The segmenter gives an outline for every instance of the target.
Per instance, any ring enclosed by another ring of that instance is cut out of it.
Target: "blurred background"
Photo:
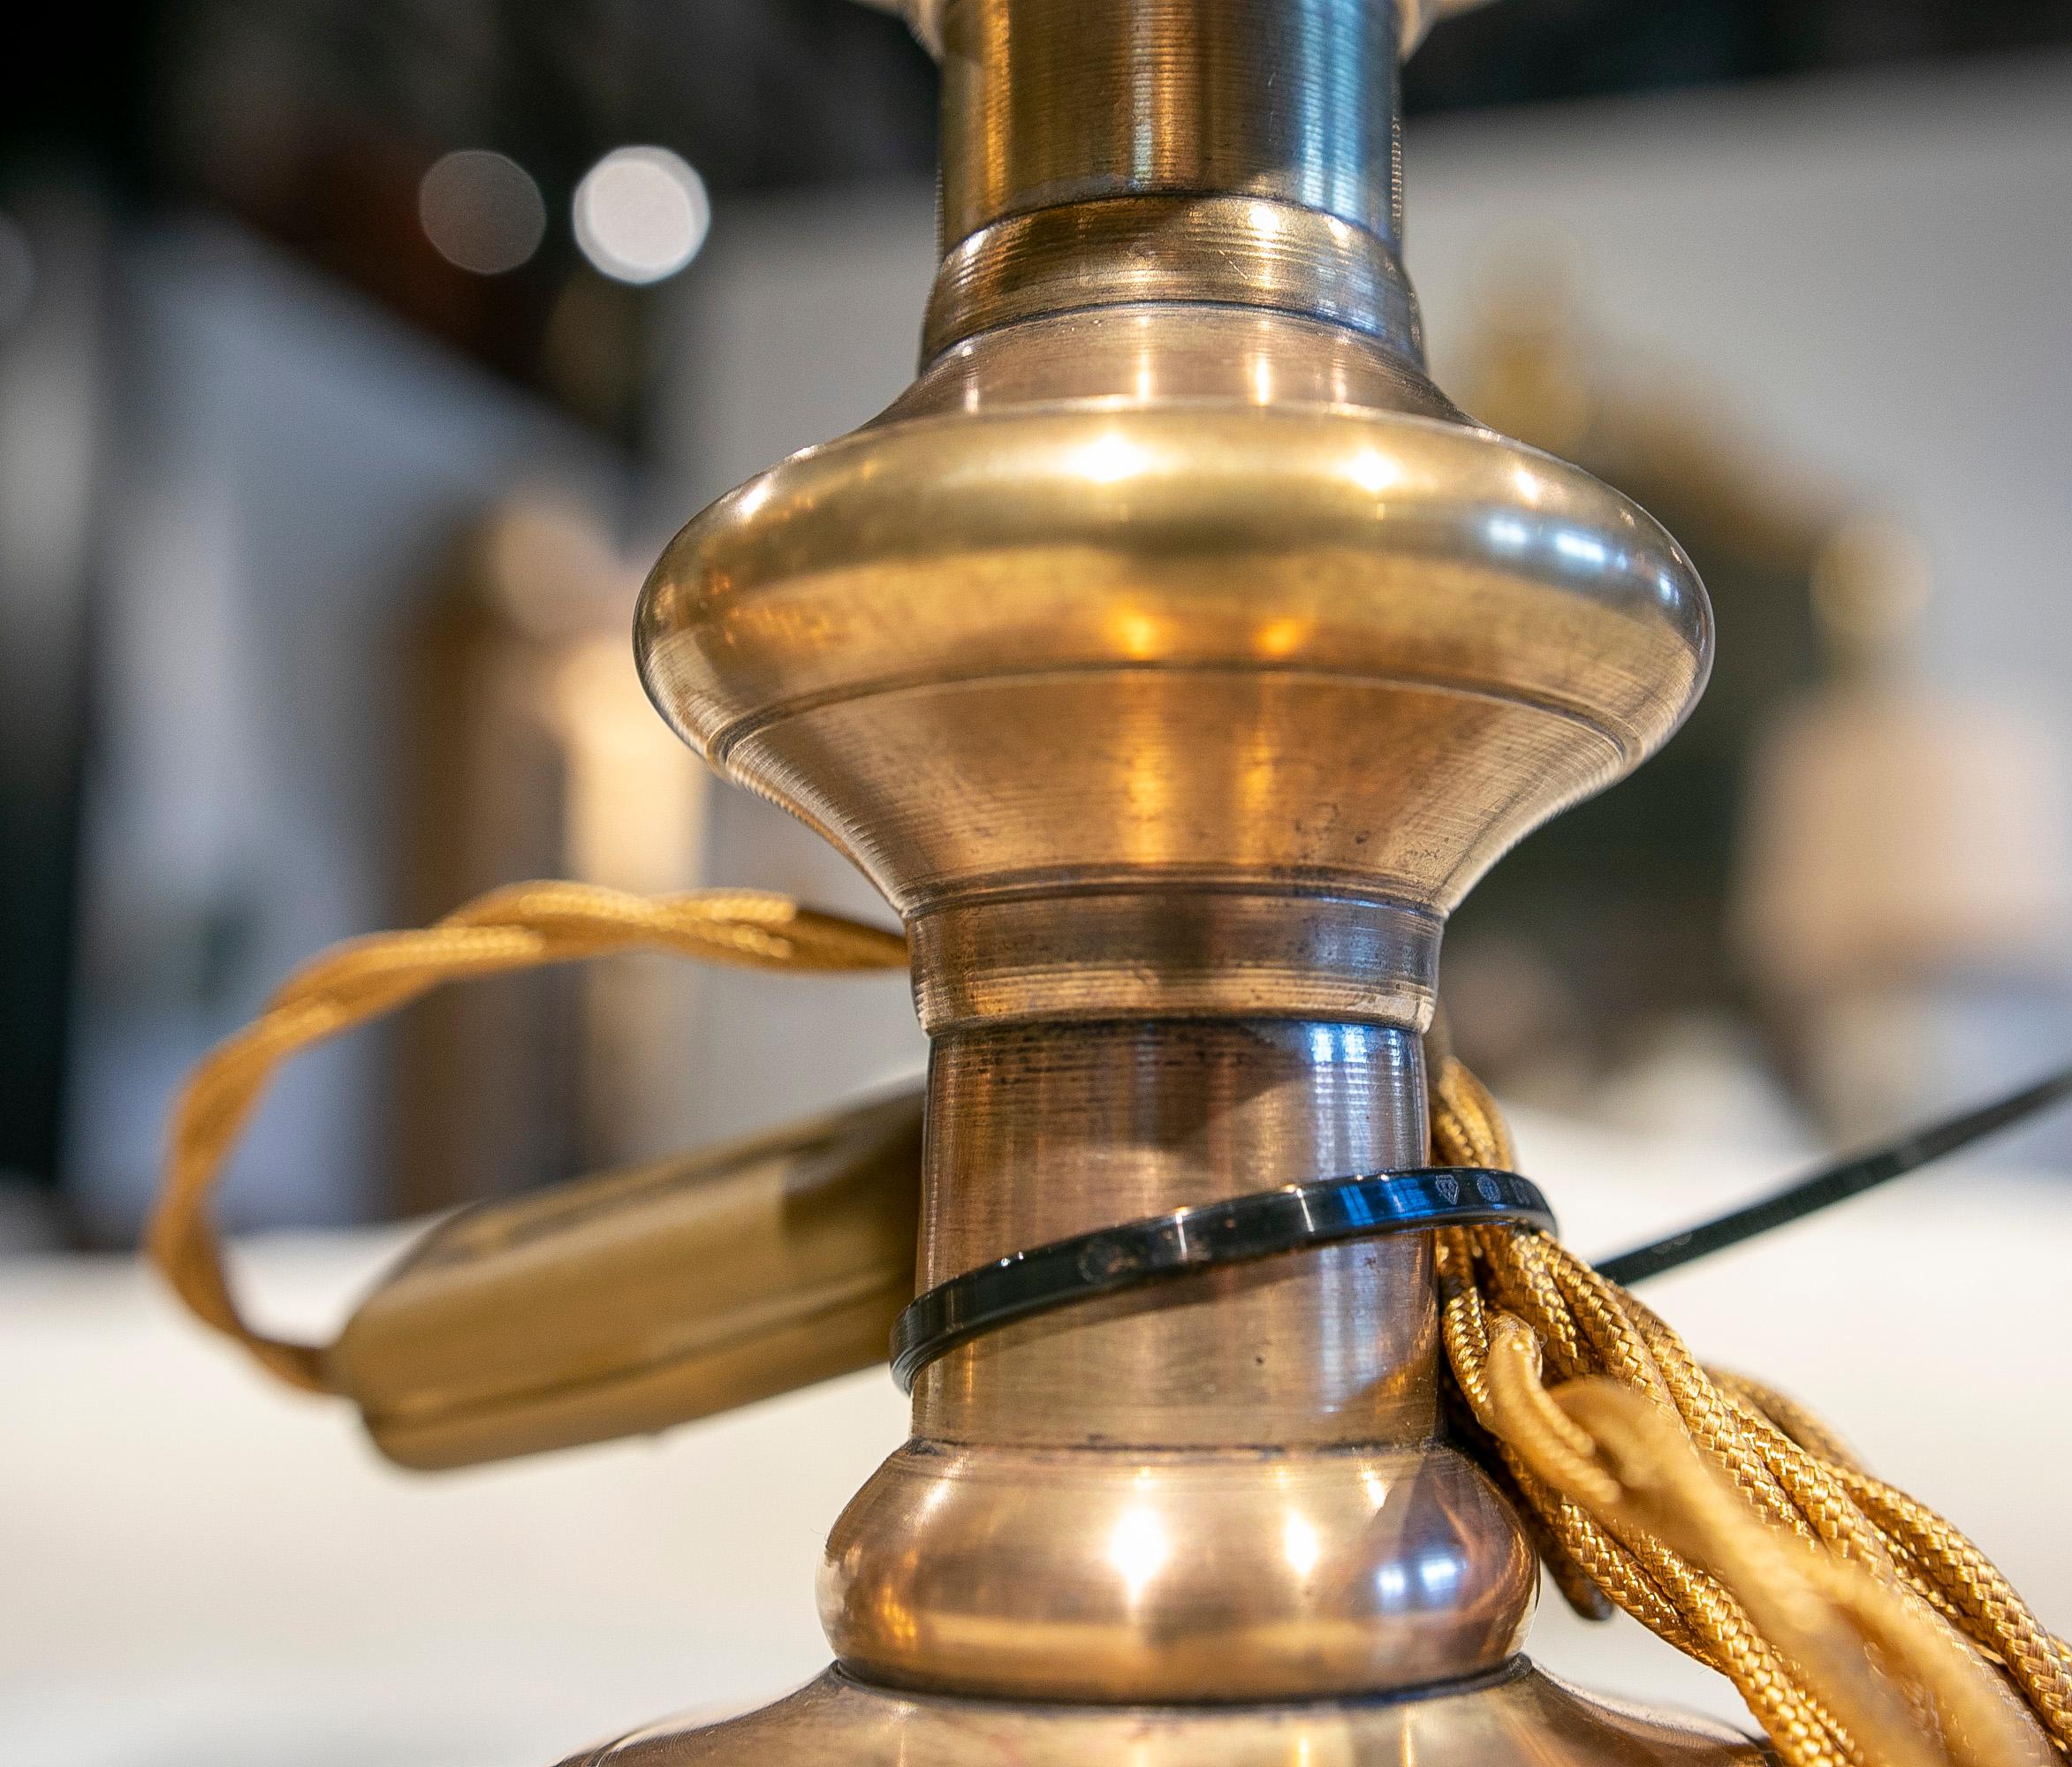
[[[808,1590],[817,1533],[899,1429],[887,1384],[850,1383],[672,1438],[425,1485],[379,1472],[345,1421],[281,1400],[179,1324],[129,1257],[154,1185],[167,1102],[183,1071],[327,940],[432,917],[491,884],[553,874],[647,891],[739,882],[872,914],[866,884],[802,827],[706,776],[645,704],[626,636],[642,566],[696,506],[785,452],[854,426],[906,383],[933,260],[934,67],[894,20],[838,0],[167,0],[54,15],[0,111],[0,1545],[17,1619],[0,1622],[0,1756],[68,1763],[531,1761],[675,1703],[764,1693],[817,1661]],[[2053,0],[1509,0],[1440,27],[1407,75],[1409,249],[1441,383],[1481,419],[1582,463],[1640,499],[1687,543],[1715,598],[1720,661],[1704,705],[1661,759],[1503,861],[1449,935],[1445,983],[1461,1046],[1523,1112],[1528,1155],[1605,1251],[1812,1157],[2031,1078],[2072,1047],[2072,5]],[[763,980],[632,960],[451,996],[295,1066],[248,1136],[223,1200],[277,1312],[328,1320],[426,1212],[757,1127],[919,1067],[922,1048],[902,981]],[[1825,1401],[2072,1619],[2072,1558],[2008,1430],[2064,1446],[2061,1419],[1970,1368],[1957,1256],[1999,1261],[2047,1338],[2050,1258],[2072,1248],[2072,1129],[2016,1134],[1929,1189],[1666,1285],[1734,1352]],[[1878,1236],[1899,1319],[1875,1375],[1833,1277]],[[1560,1667],[1718,1704],[1640,1640],[1566,1646]],[[711,1526],[759,1502],[766,1528]]]

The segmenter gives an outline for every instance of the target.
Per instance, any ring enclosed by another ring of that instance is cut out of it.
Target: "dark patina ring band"
[[[922,1293],[901,1313],[892,1334],[892,1369],[901,1391],[909,1392],[920,1369],[956,1346],[1014,1321],[1154,1281],[1340,1241],[1499,1221],[1552,1232],[1555,1219],[1541,1191],[1527,1179],[1507,1170],[1455,1167],[1412,1169],[1294,1185],[1113,1225],[1016,1253],[961,1274]]]

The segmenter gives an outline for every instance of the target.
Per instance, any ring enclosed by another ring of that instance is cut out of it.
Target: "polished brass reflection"
[[[649,579],[637,639],[656,702],[717,768],[818,827],[870,875],[907,925],[930,1057],[918,1275],[925,1285],[1017,1248],[1157,1210],[1425,1157],[1423,1052],[1445,920],[1487,866],[1536,824],[1627,771],[1663,740],[1700,690],[1711,648],[1704,594],[1676,544],[1637,507],[1580,471],[1473,425],[1428,380],[1400,249],[1394,72],[1405,21],[1386,0],[952,0],[935,13],[944,59],[944,248],[916,383],[874,424],[765,473],[692,521]],[[839,1672],[788,1703],[727,1725],[658,1733],[596,1758],[636,1762],[1659,1763],[1758,1759],[1751,1745],[1597,1708],[1516,1665],[1536,1585],[1532,1556],[1505,1500],[1443,1435],[1430,1245],[1415,1239],[1302,1254],[1030,1320],[951,1352],[915,1387],[913,1434],[835,1525],[819,1594]]]

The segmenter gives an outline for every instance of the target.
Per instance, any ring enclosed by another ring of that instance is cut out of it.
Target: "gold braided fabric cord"
[[[1752,1381],[1705,1370],[1651,1310],[1545,1234],[1505,1226],[1442,1232],[1438,1249],[1445,1344],[1459,1390],[1484,1436],[1485,1457],[1529,1514],[1559,1587],[1598,1590],[1674,1645],[1730,1678],[1789,1767],[2045,1767],[2072,1751],[2072,1658],[1970,1542],[1930,1511],[1871,1476],[1817,1418]],[[1433,1077],[1434,1158],[1441,1164],[1512,1165],[1513,1148],[1492,1100],[1463,1066],[1447,1059]]]
[[[905,970],[907,952],[901,934],[803,907],[787,897],[759,891],[715,891],[649,899],[596,886],[551,881],[515,884],[484,894],[428,929],[375,935],[338,944],[296,973],[279,989],[256,1020],[212,1050],[192,1073],[174,1108],[166,1172],[148,1240],[148,1252],[188,1308],[205,1323],[241,1343],[270,1373],[313,1392],[332,1391],[324,1349],[269,1337],[247,1323],[231,1291],[209,1204],[222,1167],[278,1065],[293,1053],[399,1007],[446,982],[615,953],[652,951],[734,966],[831,971]]]
[[[1654,1313],[1545,1234],[1495,1225],[1437,1234],[1443,1341],[1484,1461],[1514,1495],[1555,1582],[1582,1613],[1604,1619],[1614,1605],[1734,1683],[1787,1767],[2053,1767],[2072,1753],[2072,1657],[1970,1542],[1930,1510],[1873,1477],[1817,1417],[1746,1377],[1705,1369]],[[292,1385],[330,1392],[326,1351],[257,1332],[235,1304],[208,1205],[221,1168],[278,1063],[294,1052],[414,1000],[444,982],[641,950],[766,968],[867,971],[907,967],[901,936],[755,891],[711,891],[650,899],[591,886],[547,882],[494,891],[425,930],[378,935],[336,947],[290,978],[255,1022],[214,1049],[192,1074],[175,1108],[166,1177],[149,1237],[149,1252],[189,1308]],[[1435,1046],[1431,1088],[1435,1162],[1509,1168],[1515,1155],[1495,1103],[1465,1067]]]

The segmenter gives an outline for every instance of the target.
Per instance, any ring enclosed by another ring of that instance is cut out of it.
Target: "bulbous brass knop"
[[[915,384],[863,430],[778,466],[693,519],[656,566],[639,617],[641,665],[658,707],[717,768],[817,827],[869,874],[907,922],[930,1059],[919,1267],[922,1285],[1061,1235],[1292,1181],[1423,1161],[1423,1050],[1446,916],[1508,845],[1664,741],[1702,686],[1711,641],[1705,596],[1686,557],[1644,512],[1577,470],[1473,425],[1426,378],[1415,300],[1401,268],[1395,71],[1408,19],[1387,0],[951,0],[927,12],[944,58],[943,256]],[[1442,1434],[1430,1241],[1415,1238],[1319,1248],[1028,1319],[951,1351],[916,1385],[914,1435],[836,1523],[822,1571],[820,1606],[840,1668],[792,1701],[731,1724],[629,1739],[596,1762],[1338,1763],[1756,1761],[1739,1738],[1613,1712],[1550,1685],[1518,1660],[1537,1574],[1507,1504]]]

